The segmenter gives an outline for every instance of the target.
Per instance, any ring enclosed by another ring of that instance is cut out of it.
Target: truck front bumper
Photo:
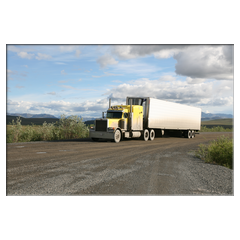
[[[89,136],[91,138],[97,138],[110,139],[114,139],[114,132],[109,132],[95,131],[91,131],[90,129]]]

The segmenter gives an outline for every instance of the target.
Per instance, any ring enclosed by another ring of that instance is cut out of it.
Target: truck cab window
[[[122,112],[107,112],[107,116],[105,117],[110,118],[122,118]]]

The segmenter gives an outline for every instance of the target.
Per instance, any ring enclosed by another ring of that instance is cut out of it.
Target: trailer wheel
[[[192,130],[192,138],[196,137],[195,136],[195,132],[196,131]]]
[[[121,134],[120,130],[117,129],[114,134],[114,140],[116,143],[120,142],[121,138]]]
[[[149,138],[152,142],[153,141],[155,137],[155,132],[152,128],[150,131]]]
[[[188,138],[192,138],[192,131],[190,130],[188,130]]]
[[[145,129],[143,133],[143,139],[146,141],[148,141],[149,137],[149,133],[148,129]]]

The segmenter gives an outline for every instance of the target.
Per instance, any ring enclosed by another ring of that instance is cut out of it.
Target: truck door
[[[145,127],[146,128],[148,124],[147,123],[148,113],[147,115],[148,111],[148,107],[149,109],[148,104],[149,102],[148,101],[149,97],[140,97],[142,98],[134,97],[127,97],[126,100],[126,104],[129,105],[130,105],[130,99],[132,99],[132,105],[138,105],[143,106],[143,124]]]

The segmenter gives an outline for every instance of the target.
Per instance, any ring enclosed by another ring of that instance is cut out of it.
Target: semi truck
[[[171,133],[177,133],[179,136],[191,139],[195,137],[195,134],[199,133],[201,126],[201,108],[194,107],[149,97],[126,97],[126,105],[111,105],[111,99],[109,99],[109,107],[105,115],[103,111],[102,118],[95,120],[94,127],[90,128],[90,137],[93,141],[97,141],[100,139],[110,139],[116,143],[120,142],[123,138],[141,138],[146,141],[150,140],[153,141],[156,136],[162,136]]]

